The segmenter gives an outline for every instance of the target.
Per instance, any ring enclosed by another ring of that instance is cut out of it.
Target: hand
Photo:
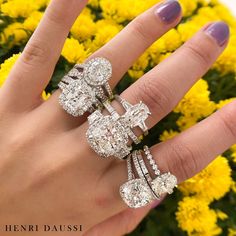
[[[127,179],[126,163],[114,160],[100,159],[91,149],[86,140],[85,133],[88,127],[85,117],[79,118],[74,118],[66,113],[57,102],[60,91],[55,92],[47,102],[42,101],[41,94],[48,83],[58,59],[65,40],[72,25],[78,14],[86,4],[86,0],[71,0],[68,5],[68,0],[52,0],[42,20],[10,74],[8,79],[0,91],[0,148],[1,152],[0,167],[0,184],[1,188],[0,217],[1,224],[45,224],[49,225],[68,224],[82,224],[86,235],[122,235],[129,232],[135,228],[137,224],[153,206],[137,210],[130,210],[121,200],[118,189]],[[191,39],[166,60],[146,74],[120,95],[134,105],[141,100],[148,105],[153,114],[146,124],[151,128],[174,108],[184,95],[193,85],[210,67],[227,45],[229,34],[229,28],[222,22],[208,24]],[[191,177],[208,165],[216,156],[230,147],[236,140],[236,103],[234,102],[203,121],[172,139],[154,146],[150,148],[162,172],[169,171],[177,176],[179,183]],[[107,58],[112,63],[114,72],[111,84],[113,88],[132,64],[149,46],[171,28],[177,25],[181,18],[181,10],[179,4],[174,1],[168,1],[153,7],[138,17],[106,45],[94,53],[91,57],[101,56]],[[62,235],[71,235],[65,231]],[[28,235],[25,232],[17,235]]]

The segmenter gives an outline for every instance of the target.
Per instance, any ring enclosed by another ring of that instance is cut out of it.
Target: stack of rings
[[[59,97],[59,103],[66,112],[75,117],[84,115],[87,112],[93,113],[88,118],[89,127],[86,133],[87,140],[93,150],[100,156],[104,158],[113,156],[118,159],[127,159],[128,175],[128,181],[120,187],[120,194],[125,203],[132,208],[137,208],[145,206],[154,200],[159,199],[162,195],[167,193],[171,194],[177,183],[176,177],[169,173],[161,174],[156,163],[153,158],[147,146],[145,146],[143,151],[132,151],[131,143],[140,144],[142,135],[137,137],[134,129],[139,128],[144,136],[148,134],[148,128],[145,122],[151,114],[149,109],[141,100],[138,104],[132,105],[118,95],[114,96],[108,82],[112,75],[112,67],[110,62],[104,58],[95,58],[83,64],[77,64],[68,74],[64,76],[62,80],[58,85],[62,92]],[[124,114],[120,115],[112,105],[113,98],[124,108]],[[143,152],[152,169],[155,179],[151,175],[143,157]],[[106,109],[109,115],[104,115],[102,108]],[[133,172],[132,163],[135,168]],[[134,176],[136,172],[138,177]]]
[[[121,197],[127,205],[131,208],[139,208],[145,206],[155,200],[160,198],[164,195],[168,193],[169,194],[173,193],[173,189],[177,184],[177,179],[173,174],[167,173],[161,174],[156,163],[151,154],[149,148],[145,145],[144,152],[146,158],[153,170],[155,174],[155,178],[152,178],[147,166],[143,157],[143,153],[141,150],[137,151],[137,150],[133,151],[129,156],[127,160],[128,176],[128,181],[122,185],[121,185],[120,189],[120,193]],[[135,175],[132,169],[132,160],[134,165],[138,178],[135,178]]]

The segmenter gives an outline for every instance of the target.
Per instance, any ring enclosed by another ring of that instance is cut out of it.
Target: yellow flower
[[[217,225],[217,215],[215,211],[210,209],[207,201],[200,199],[196,197],[185,197],[183,200],[178,203],[178,210],[176,214],[176,218],[178,222],[180,228],[188,233],[188,235],[197,235],[201,236],[204,235],[209,236],[218,235],[221,231],[221,230]]]
[[[8,43],[10,48],[12,46],[21,44],[21,43],[26,41],[27,38],[28,40],[28,36],[24,29],[24,25],[21,23],[16,22],[11,24],[10,24],[5,28],[1,34],[0,43],[0,44],[4,44]]]
[[[203,170],[198,174],[192,178],[179,185],[179,189],[186,195],[190,195],[194,194],[202,198],[206,201],[210,202],[214,200],[217,200],[221,198],[230,191],[232,185],[231,170],[227,159],[221,156],[217,158]]]
[[[99,0],[89,0],[89,5],[90,5],[95,8],[97,8],[99,5]]]
[[[85,9],[79,17],[78,17],[73,26],[71,29],[71,33],[74,38],[79,39],[85,40],[91,37],[91,36],[95,34],[96,30],[96,25],[93,20],[91,13],[86,8],[86,12]]]
[[[228,215],[222,211],[220,210],[216,210],[217,217],[221,220],[225,220],[228,219]]]
[[[44,1],[40,0],[10,0],[12,1],[7,1],[7,2],[2,4],[1,6],[1,10],[4,14],[14,18],[21,17],[29,17],[31,13],[37,10],[45,4],[45,0]]]
[[[69,62],[74,64],[77,63],[82,63],[89,55],[88,51],[86,51],[83,45],[78,42],[79,41],[73,38],[67,38],[64,46],[62,52],[62,56]]]
[[[160,137],[160,139],[162,142],[167,140],[171,139],[177,135],[179,133],[177,131],[169,130],[170,131],[165,130]]]
[[[94,36],[94,39],[91,44],[89,50],[90,48],[92,52],[96,51],[96,50],[104,45],[112,39],[122,28],[122,27],[115,23],[109,20],[101,20],[96,23],[96,25],[97,31]]]
[[[135,79],[137,79],[141,77],[144,73],[145,70],[149,64],[149,53],[147,52],[145,52],[134,64],[130,70],[128,72],[131,77]]]
[[[236,229],[229,228],[228,231],[228,236],[236,236]]]
[[[6,60],[5,60],[3,64],[1,64],[0,69],[0,88],[3,85],[8,76],[10,72],[10,71],[17,60],[19,58],[20,54],[19,52],[19,54],[15,54],[11,57]]]
[[[35,30],[39,23],[43,15],[43,13],[38,11],[33,12],[23,23],[24,29],[28,30],[32,32]]]
[[[202,79],[200,79],[191,89],[185,96],[174,110],[176,113],[180,113],[186,118],[192,121],[194,121],[193,123],[199,119],[206,117],[213,113],[216,108],[216,106],[214,102],[210,101],[209,94],[210,96],[210,92],[208,89],[208,85],[206,81]],[[180,126],[181,129],[185,129],[187,127],[184,125]],[[180,124],[184,122],[179,121]]]
[[[190,0],[192,1],[186,0],[179,0],[180,3],[182,7],[183,15],[184,16],[190,16],[197,7],[198,6],[198,2],[195,0]]]

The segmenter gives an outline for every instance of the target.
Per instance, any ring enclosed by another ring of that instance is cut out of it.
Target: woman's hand
[[[0,149],[1,153],[0,166],[0,184],[1,188],[0,215],[1,225],[12,224],[83,225],[83,231],[90,235],[122,235],[132,230],[152,206],[137,210],[128,210],[119,195],[119,186],[127,180],[126,162],[121,162],[99,158],[91,149],[86,140],[85,133],[88,127],[85,117],[79,118],[74,118],[66,113],[57,102],[60,91],[55,92],[47,102],[42,101],[41,94],[49,81],[61,52],[65,40],[74,21],[87,2],[86,0],[52,0],[42,20],[10,74],[8,79],[0,91]],[[131,103],[135,104],[141,100],[148,105],[152,113],[151,117],[148,121],[148,127],[151,128],[170,112],[193,85],[210,67],[226,46],[229,35],[228,26],[221,22],[216,22],[208,25],[202,29],[191,39],[166,60],[157,66],[141,78],[120,95]],[[230,147],[236,140],[236,103],[235,101],[203,121],[172,139],[152,147],[152,152],[161,170],[165,172],[169,171],[178,177],[179,183],[191,177],[208,165],[216,156]],[[180,21],[181,17],[180,5],[175,1],[169,1],[158,4],[138,17],[106,45],[93,54],[92,57],[100,56],[106,58],[112,63],[114,72],[111,84],[113,88],[139,56],[155,41]],[[72,234],[64,232],[63,236]],[[17,235],[28,235],[25,232]]]

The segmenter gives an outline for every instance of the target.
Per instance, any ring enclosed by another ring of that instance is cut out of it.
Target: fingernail
[[[228,40],[230,33],[229,27],[226,23],[222,22],[215,22],[217,23],[210,24],[205,30],[206,33],[215,39],[219,46],[223,46]]]
[[[180,15],[181,11],[181,7],[178,1],[174,0],[168,0],[159,5],[156,11],[156,15],[157,13],[158,17],[160,17],[162,21],[168,24],[169,24],[176,20],[179,15]]]

